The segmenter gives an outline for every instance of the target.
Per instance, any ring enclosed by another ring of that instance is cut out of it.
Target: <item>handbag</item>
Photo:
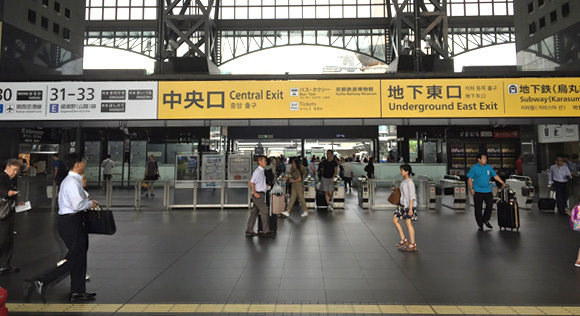
[[[13,202],[4,198],[3,197],[0,201],[0,220],[2,220],[6,218],[10,212],[11,211]]]
[[[398,205],[400,204],[401,193],[400,188],[395,188],[390,195],[389,194],[388,200],[391,204]]]
[[[116,226],[112,211],[108,210],[103,210],[98,204],[94,209],[90,209],[86,211],[84,224],[86,229],[87,233],[98,234],[113,235],[116,231]]]

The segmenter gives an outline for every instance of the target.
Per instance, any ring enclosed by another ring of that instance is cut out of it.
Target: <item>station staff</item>
[[[263,237],[270,237],[274,235],[269,228],[269,211],[265,199],[267,190],[266,179],[264,172],[266,164],[266,157],[262,155],[258,155],[257,158],[258,166],[253,173],[250,182],[250,186],[252,193],[251,199],[253,203],[253,207],[250,213],[245,234],[248,237],[257,236],[258,234],[254,232],[255,221],[259,214],[261,218],[263,230]]]
[[[569,168],[564,162],[563,154],[558,154],[555,160],[555,164],[550,167],[549,172],[549,186],[553,186],[555,189],[557,206],[559,214],[566,215],[566,209],[568,197],[566,189],[567,182],[571,177],[571,173]]]
[[[479,230],[483,230],[483,225],[487,226],[490,229],[494,228],[489,221],[491,219],[493,203],[493,196],[490,182],[490,178],[493,178],[503,185],[501,186],[505,188],[505,184],[503,181],[496,173],[491,166],[487,165],[487,155],[479,153],[477,159],[478,163],[471,167],[467,175],[470,192],[474,197],[475,215]],[[486,206],[484,214],[482,214],[484,201]]]

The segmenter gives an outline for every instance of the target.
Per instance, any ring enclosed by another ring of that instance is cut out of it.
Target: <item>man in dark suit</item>
[[[9,159],[6,164],[5,170],[0,175],[0,197],[7,200],[11,203],[11,208],[8,214],[4,219],[0,220],[0,273],[14,273],[20,271],[20,268],[11,266],[10,262],[12,257],[14,244],[15,209],[18,192],[17,187],[17,175],[21,167],[21,162],[16,159]]]

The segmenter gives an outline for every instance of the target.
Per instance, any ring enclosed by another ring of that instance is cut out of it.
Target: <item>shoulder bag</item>
[[[2,220],[6,218],[10,212],[11,211],[13,202],[4,198],[3,197],[0,201],[0,220]]]
[[[98,234],[113,235],[116,231],[116,226],[112,211],[108,210],[103,210],[98,204],[94,209],[90,209],[86,211],[84,224],[86,229],[87,233]]]
[[[392,192],[388,198],[388,201],[393,204],[395,205],[399,205],[400,203],[401,193],[400,188],[394,188]]]

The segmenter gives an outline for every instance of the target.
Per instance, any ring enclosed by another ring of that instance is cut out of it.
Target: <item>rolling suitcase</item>
[[[541,212],[553,213],[555,211],[556,205],[556,201],[553,197],[554,193],[556,192],[551,192],[549,198],[540,198],[538,201],[538,207]]]
[[[322,191],[317,190],[316,193],[315,201],[316,203],[316,208],[328,208],[328,204],[326,200],[325,193],[326,192]]]
[[[271,199],[271,213],[276,215],[281,214],[281,212],[285,211],[286,205],[286,196],[283,194],[277,195],[279,194],[272,194]]]
[[[275,202],[277,197],[282,197],[285,206],[285,198],[284,194],[280,195],[272,194],[270,194],[270,200],[267,204],[269,207],[269,229],[271,232],[276,233],[277,231],[277,214],[274,214],[273,210]],[[258,214],[258,233],[262,233],[263,231],[263,227],[260,214],[259,216]]]
[[[519,212],[518,204],[512,190],[508,188],[499,191],[500,199],[497,204],[498,226],[501,228],[514,230],[513,229],[519,230],[520,225]]]

